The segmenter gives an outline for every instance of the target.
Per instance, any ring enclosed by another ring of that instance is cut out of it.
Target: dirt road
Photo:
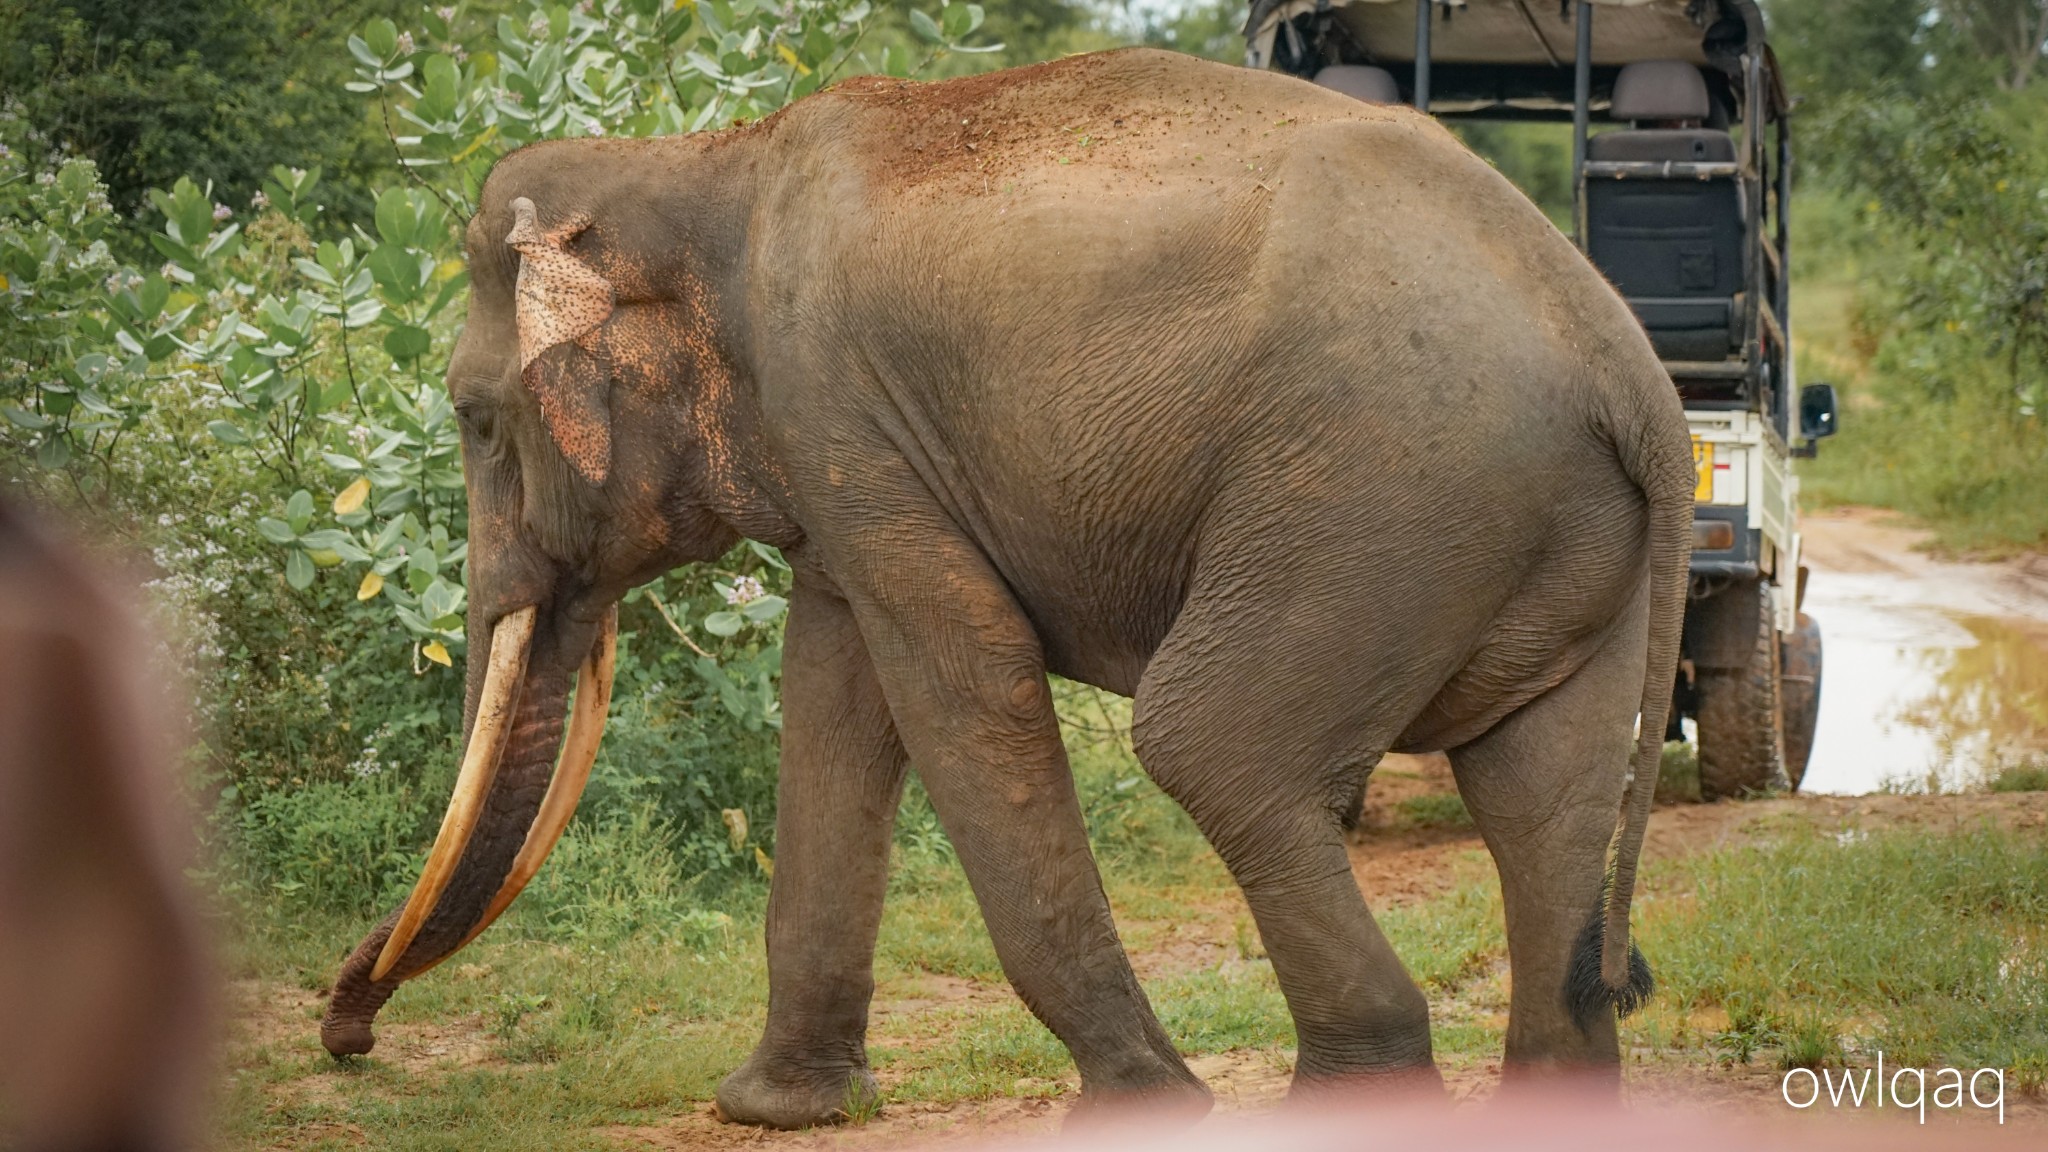
[[[1940,561],[1920,549],[1927,537],[1872,509],[1840,509],[1803,518],[1804,557],[1811,571],[1804,608],[1821,623],[1826,656],[1820,720],[1804,792],[1858,794],[1880,789],[1934,790],[1970,787],[2014,762],[2048,757],[2048,554],[1991,563]]]

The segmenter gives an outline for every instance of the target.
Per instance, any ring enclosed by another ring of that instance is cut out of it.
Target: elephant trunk
[[[436,966],[486,929],[530,881],[567,826],[594,762],[610,697],[616,641],[616,611],[608,612],[576,676],[575,700],[566,738],[562,736],[570,686],[570,662],[531,658],[536,610],[529,606],[505,616],[491,632],[488,667],[479,684],[473,676],[468,713],[472,718],[454,794],[422,873],[409,899],[368,934],[344,962],[320,1030],[323,1044],[335,1056],[366,1053],[374,1044],[371,1023],[399,984]],[[559,743],[560,763],[551,771]]]

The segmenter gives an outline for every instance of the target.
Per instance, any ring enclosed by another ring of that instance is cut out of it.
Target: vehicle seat
[[[1739,183],[1731,176],[1708,179],[1589,178],[1585,189],[1589,256],[1629,302],[1662,358],[1669,360],[1723,360],[1738,347],[1741,335],[1736,299],[1743,286],[1744,221]],[[1738,157],[1729,133],[1701,126],[1710,114],[1708,91],[1698,68],[1682,61],[1647,61],[1626,65],[1616,79],[1610,115],[1632,126],[1590,137],[1586,156],[1593,161],[1732,162]]]
[[[1397,83],[1391,73],[1377,67],[1354,65],[1331,65],[1323,68],[1314,75],[1313,83],[1354,97],[1365,102],[1379,104],[1397,104],[1401,102]]]

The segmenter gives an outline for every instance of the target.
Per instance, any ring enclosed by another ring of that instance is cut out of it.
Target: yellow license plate
[[[1696,436],[1692,440],[1692,445],[1696,476],[1695,501],[1699,503],[1711,502],[1713,492],[1713,445]]]

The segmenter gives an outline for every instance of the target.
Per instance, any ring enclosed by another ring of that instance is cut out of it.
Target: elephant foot
[[[1211,1090],[1182,1065],[1174,1076],[1161,1081],[1105,1087],[1084,1082],[1082,1095],[1061,1123],[1064,1132],[1080,1132],[1120,1128],[1128,1124],[1142,1124],[1149,1133],[1191,1126],[1204,1118],[1214,1108]]]
[[[874,1076],[864,1064],[832,1068],[796,1067],[764,1057],[758,1049],[743,1065],[720,1082],[715,1098],[716,1113],[720,1121],[786,1130],[832,1125],[873,1116],[880,1108],[881,1094]]]
[[[1347,1069],[1339,1071],[1298,1066],[1288,1094],[1288,1104],[1321,1105],[1332,1102],[1365,1099],[1381,1102],[1425,1104],[1448,1101],[1441,1073],[1432,1062],[1384,1067]]]

